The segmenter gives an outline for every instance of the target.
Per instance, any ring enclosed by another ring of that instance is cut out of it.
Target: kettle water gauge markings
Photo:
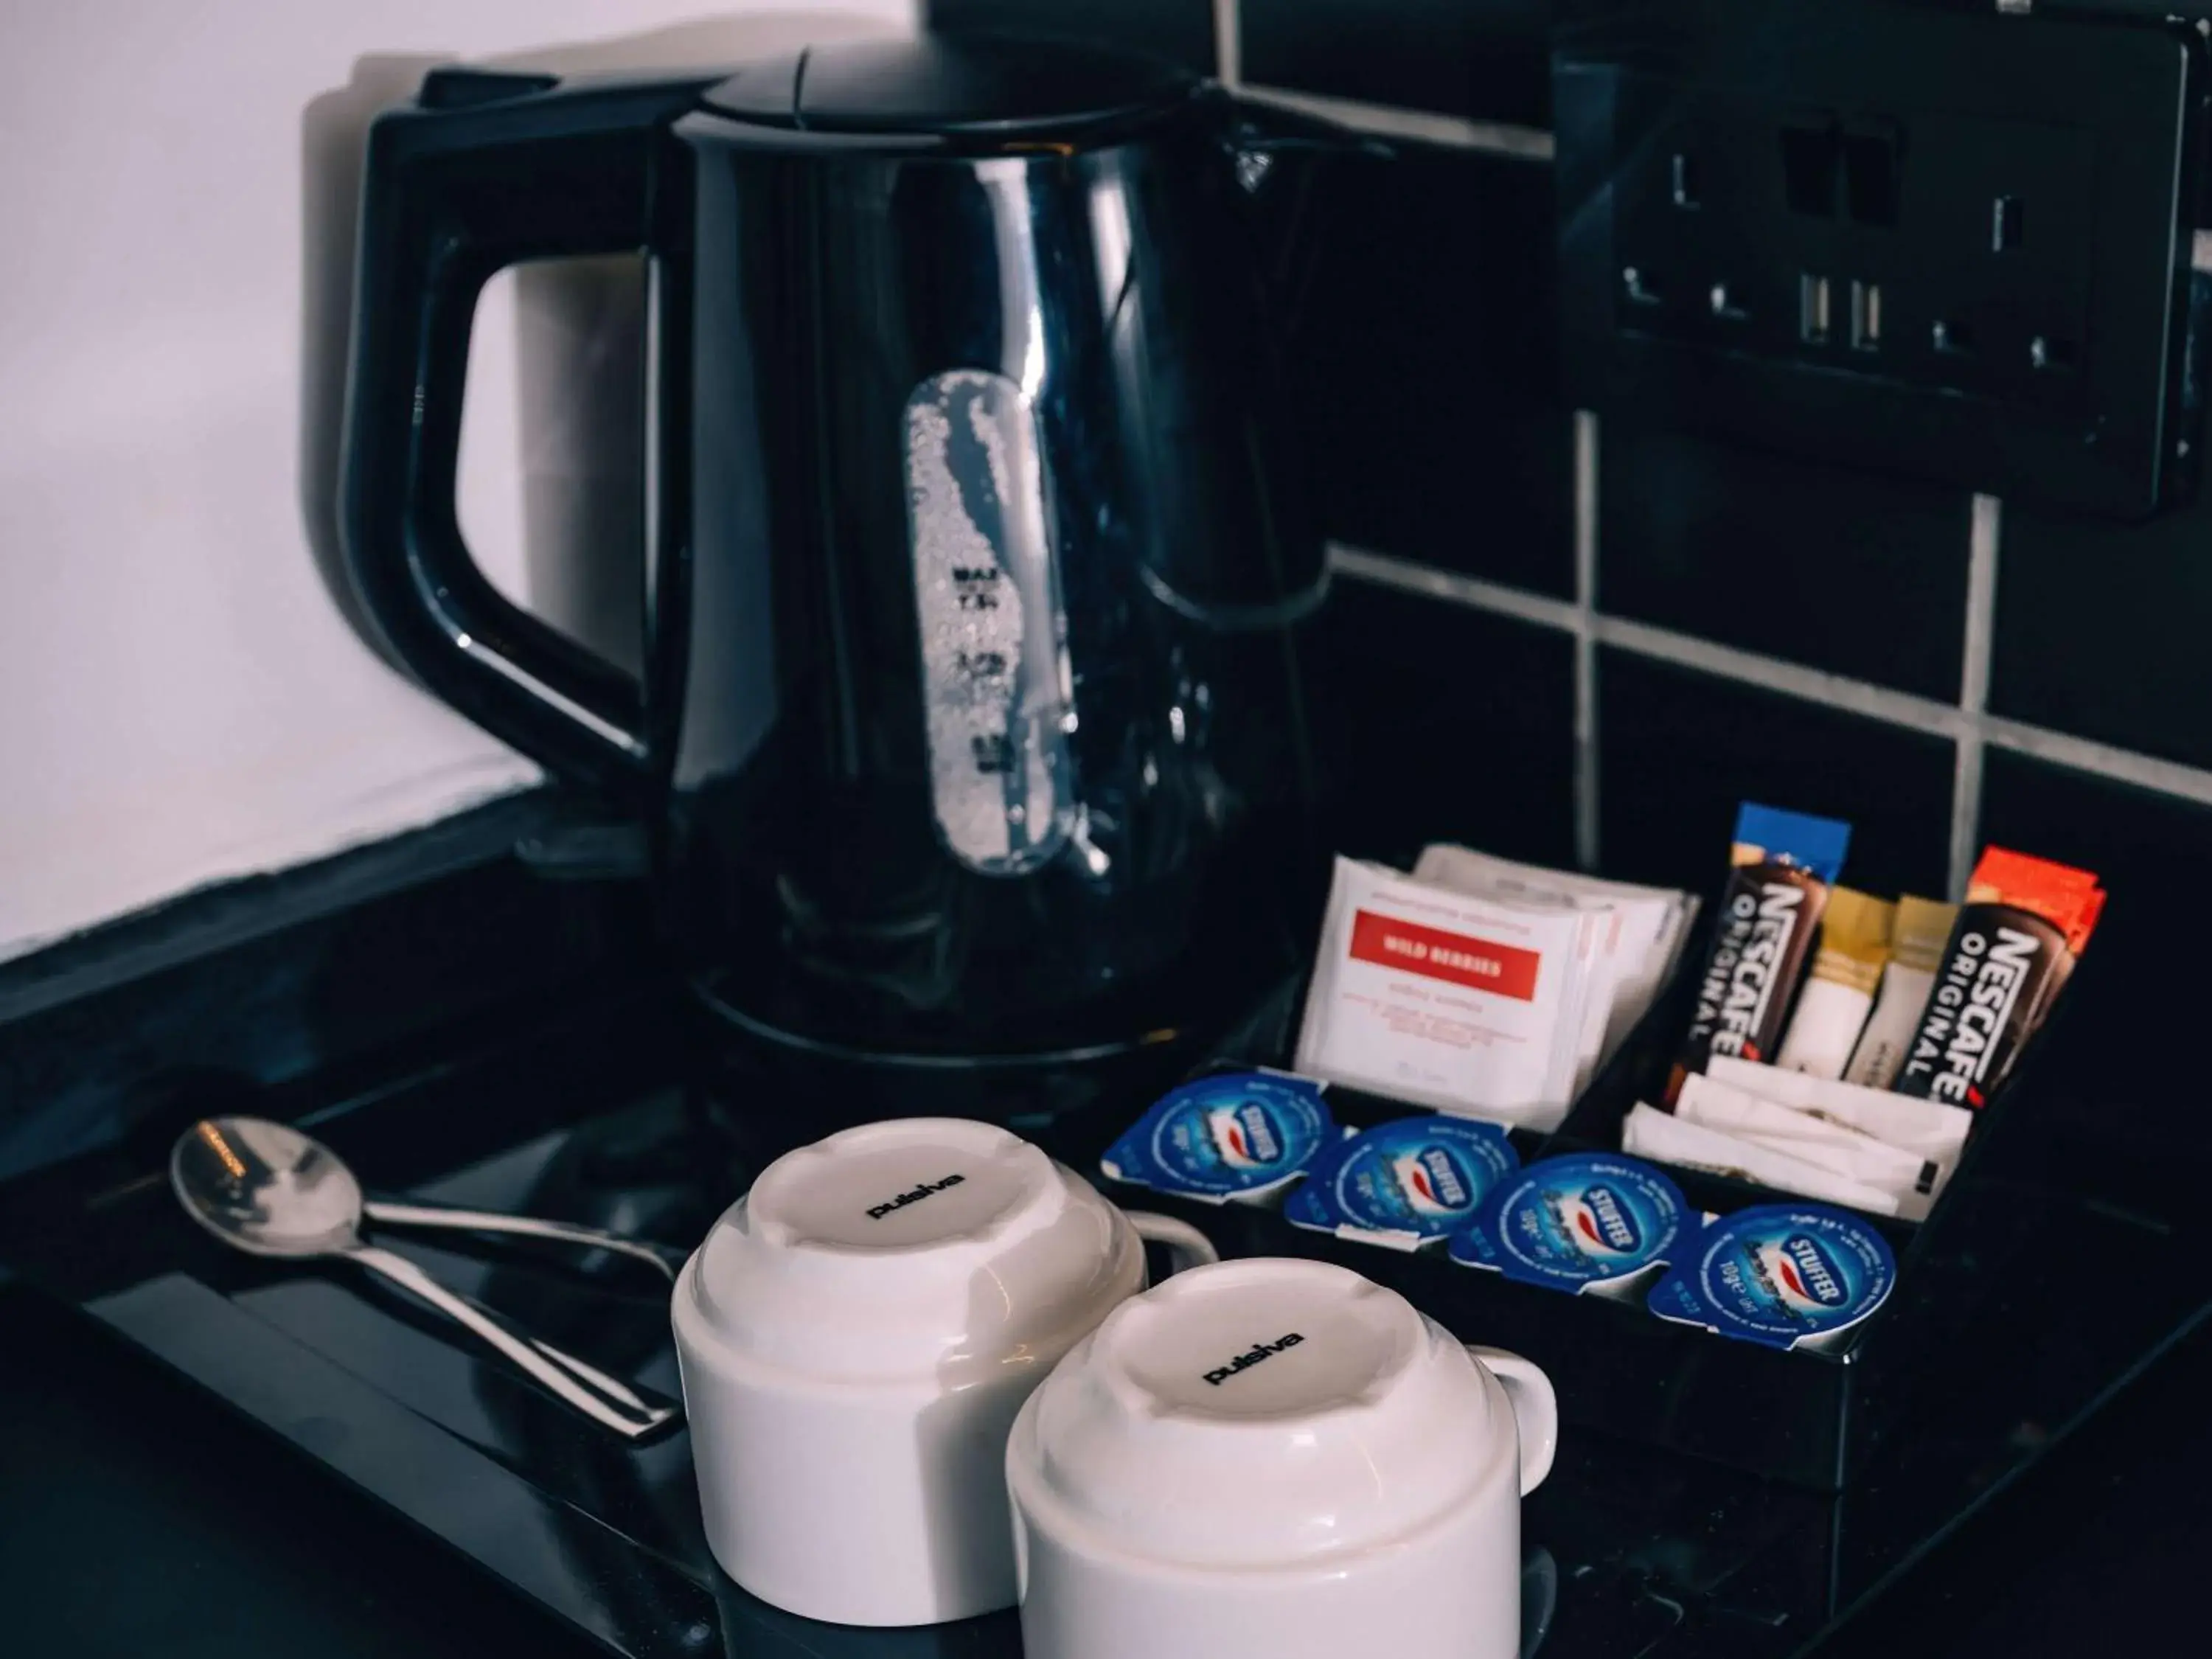
[[[1050,861],[1071,835],[1075,814],[1067,742],[1072,694],[1057,556],[1049,530],[1035,417],[1017,384],[988,371],[956,370],[923,380],[906,404],[905,450],[909,532],[920,637],[933,815],[947,848],[969,868],[990,875],[1020,875]]]

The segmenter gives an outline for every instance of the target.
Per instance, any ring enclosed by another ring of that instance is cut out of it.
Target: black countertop
[[[534,797],[299,872],[220,890],[0,969],[0,1172],[51,1165],[0,1188],[0,1654],[732,1654],[748,1659],[1013,1659],[1011,1619],[888,1636],[805,1624],[744,1598],[704,1560],[681,1437],[631,1458],[344,1273],[280,1272],[224,1255],[173,1211],[159,1177],[171,1138],[201,1111],[246,1109],[313,1123],[378,1186],[637,1228],[687,1243],[769,1156],[831,1127],[820,1102],[702,1060],[660,973],[629,841],[580,803]],[[1904,1349],[1954,1361],[1845,1492],[1826,1496],[1571,1425],[1558,1470],[1524,1511],[1533,1568],[1558,1590],[1543,1652],[1556,1658],[2079,1651],[2180,1635],[2212,1525],[2212,1328],[2186,1251],[2212,1150],[2186,1046],[2138,1042],[2134,975],[2080,987],[2098,1017],[2064,1032],[1978,1162],[1979,1197],[1951,1207],[1945,1283],[1899,1287],[1934,1304]],[[436,1271],[574,1348],[671,1389],[662,1291],[520,1256],[406,1247]],[[1499,1338],[1428,1264],[1370,1266],[1469,1336]],[[993,1109],[1043,1139],[1079,1112],[1050,1091]],[[964,1107],[904,1096],[836,1103],[851,1116]],[[1641,1374],[1601,1342],[1596,1366]]]
[[[705,1560],[683,1437],[625,1452],[343,1271],[298,1270],[231,1257],[176,1213],[160,1176],[173,1123],[153,1118],[118,1146],[8,1188],[0,1252],[36,1278],[0,1296],[0,1577],[14,1653],[599,1651],[586,1632],[626,1652],[831,1659],[988,1658],[1019,1650],[1010,1616],[916,1633],[852,1632],[793,1620],[742,1595]],[[2212,1382],[2212,1337],[2191,1324],[2078,1426],[1976,1464],[1937,1438],[1899,1443],[1843,1494],[1813,1492],[1586,1430],[1568,1431],[1557,1471],[1524,1510],[1533,1582],[1557,1589],[1543,1651],[1555,1656],[1897,1654],[2000,1639],[2008,1652],[2070,1650],[2171,1613],[2190,1553],[2212,1539],[2212,1432],[2197,1404]],[[769,1156],[833,1127],[818,1107],[723,1058],[701,1067],[674,996],[639,991],[547,1007],[422,1057],[408,1073],[269,1094],[260,1109],[313,1122],[376,1186],[691,1238]],[[528,1255],[403,1245],[441,1275],[565,1344],[672,1392],[663,1290],[599,1261],[586,1273]],[[1006,1115],[1049,1143],[1085,1116],[1079,1101],[1002,1102]],[[2067,1307],[2028,1296],[2018,1306],[2065,1344]],[[847,1102],[850,1115],[880,1115],[883,1103]]]
[[[600,1651],[526,1600],[489,1582],[466,1560],[245,1419],[45,1297],[19,1285],[0,1291],[0,1605],[7,1607],[4,1650],[17,1659],[86,1659],[155,1655],[230,1659],[313,1654],[338,1659],[406,1655],[440,1659],[526,1651],[556,1659]]]
[[[476,1659],[492,1652],[580,1659],[604,1650],[410,1524],[46,1297],[19,1285],[0,1291],[0,1606],[8,1608],[7,1651],[21,1659],[319,1654],[329,1659]],[[2002,1494],[1819,1644],[1823,1659],[1893,1659],[1919,1653],[2071,1654],[2166,1644],[2201,1595],[2197,1574],[2212,1536],[2212,1322],[2200,1324],[2010,1492]],[[1638,1652],[1632,1629],[1615,1654]]]

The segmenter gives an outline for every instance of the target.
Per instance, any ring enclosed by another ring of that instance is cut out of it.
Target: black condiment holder
[[[1887,1239],[1898,1258],[1898,1281],[1881,1308],[1820,1348],[1774,1349],[1662,1319],[1647,1308],[1642,1289],[1624,1298],[1553,1291],[1450,1261],[1440,1241],[1413,1252],[1294,1227],[1274,1208],[1190,1200],[1095,1176],[1125,1206],[1168,1210],[1206,1231],[1225,1256],[1283,1255],[1334,1260],[1397,1291],[1463,1340],[1517,1351],[1545,1369],[1558,1393],[1563,1422],[1829,1493],[1844,1489],[1911,1402],[2003,1364],[2004,1337],[2033,1340],[2039,1333],[2000,1331],[1980,1364],[1951,1351],[1961,1310],[2019,1249],[2047,1235],[2033,1196],[1982,1176],[1990,1144],[2033,1110],[2033,1050],[1972,1133],[1961,1160],[1923,1222],[1856,1213]],[[1638,1101],[1658,1102],[1689,1018],[1700,942],[1692,939],[1684,969],[1552,1132],[1510,1131],[1522,1164],[1583,1151],[1619,1152],[1622,1121]],[[1290,1070],[1299,996],[1289,994],[1194,1075],[1260,1066]],[[1818,1201],[1738,1179],[1663,1164],[1692,1208],[1718,1216],[1761,1204]],[[1338,1122],[1365,1127],[1427,1109],[1335,1084],[1328,1097]],[[1085,1148],[1086,1172],[1097,1173],[1097,1149]]]

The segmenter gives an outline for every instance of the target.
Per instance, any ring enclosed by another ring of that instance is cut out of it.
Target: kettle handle
[[[642,791],[659,747],[647,732],[647,698],[639,683],[502,598],[483,575],[459,533],[455,476],[471,328],[480,290],[497,270],[527,259],[643,250],[653,256],[664,323],[689,327],[688,153],[666,131],[708,81],[589,82],[565,88],[548,76],[435,70],[414,103],[380,115],[368,137],[342,489],[344,562],[354,592],[386,653],[459,712],[561,775],[630,795]],[[658,486],[647,629],[667,627],[686,499],[684,445],[663,442]],[[685,350],[663,350],[657,428],[681,432]]]

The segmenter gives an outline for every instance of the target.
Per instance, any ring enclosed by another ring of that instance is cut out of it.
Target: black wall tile
[[[1737,804],[1744,799],[1847,820],[1855,826],[1844,882],[1886,896],[1905,890],[1939,896],[1946,884],[1954,757],[1950,742],[1607,648],[1599,661],[1600,823],[1601,866],[1611,875],[1682,884],[1711,898],[1724,875]]]
[[[1315,727],[1330,793],[1330,825],[1337,851],[1406,863],[1430,840],[1455,840],[1510,856],[1561,865],[1572,862],[1572,658],[1569,636],[1496,616],[1350,580],[1337,583],[1316,630]]]
[[[951,31],[974,30],[1040,34],[1093,40],[1147,52],[1180,62],[1199,74],[1215,73],[1214,28],[1211,0],[927,0],[925,13],[931,26]]]
[[[1603,425],[1600,441],[1600,603],[1604,609],[1765,653],[1953,702],[1960,694],[1971,497],[1960,491],[1838,469],[1614,421]]]
[[[1373,0],[1245,0],[1242,9],[1243,73],[1247,82],[1323,93],[1374,103],[1404,105],[1474,118],[1543,126],[1549,116],[1548,0],[1395,0],[1386,6]]]
[[[2179,799],[2058,768],[2007,751],[1991,750],[1986,759],[1982,830],[1984,841],[2096,871],[2110,896],[2104,915],[2030,1074],[2022,1073],[2023,1094],[2039,1113],[2074,1119],[2085,1127],[2087,1146],[2153,1169],[2190,1149],[2201,1176],[2212,1152],[2212,1114],[2204,1105],[2206,996],[2212,981],[2203,968],[2203,941],[2212,935],[2212,886],[2199,877],[2212,836],[2212,810]]]
[[[1571,443],[1570,417],[1557,400],[1552,255],[1553,199],[1548,167],[1513,159],[1405,146],[1395,161],[1327,164],[1314,178],[1312,265],[1296,313],[1292,348],[1329,533],[1340,541],[1563,595],[1571,591]]]
[[[2212,650],[2206,649],[2207,623],[2212,623],[2212,489],[2189,507],[2133,527],[2047,516],[2008,506],[2002,523],[1990,707],[1997,713],[2198,765],[2212,766]]]

